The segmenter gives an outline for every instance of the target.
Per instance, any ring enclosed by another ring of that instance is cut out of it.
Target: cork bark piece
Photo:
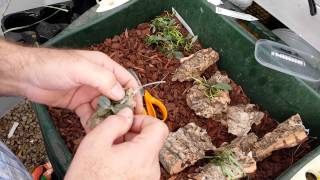
[[[238,137],[233,140],[229,143],[225,143],[220,146],[216,151],[222,151],[226,149],[231,149],[238,148],[243,152],[247,153],[251,152],[255,144],[258,140],[258,138],[254,133],[250,133],[246,136],[244,136]]]
[[[226,179],[226,178],[223,173],[220,167],[210,163],[210,164],[205,165],[199,174],[197,174],[191,179],[198,180],[222,180]]]
[[[207,134],[206,130],[202,129],[193,123],[189,123],[184,127],[179,129],[175,132],[170,133],[163,147],[160,151],[160,161],[163,166],[170,175],[175,174],[180,172],[187,167],[192,165],[201,159],[205,157],[205,151],[210,150],[214,150],[215,148],[211,141],[209,136]]]
[[[211,99],[207,97],[206,93],[207,89],[204,85],[200,84],[196,84],[192,87],[191,87],[186,96],[187,105],[192,109],[193,109],[196,114],[197,115],[206,118],[210,118],[214,116],[215,115],[220,114],[227,111],[228,104],[229,104],[231,100],[228,91],[219,91],[218,95],[215,97]],[[218,70],[208,81],[208,82],[213,84],[222,83],[230,83],[230,80],[227,75],[222,75]]]
[[[234,179],[239,179],[246,176],[246,174],[254,173],[257,169],[256,162],[252,157],[243,152],[237,147],[236,147],[231,150],[234,154],[235,158],[238,163],[238,165],[234,164],[226,164],[222,167],[217,165],[213,163],[209,163],[203,167],[203,168],[200,173],[195,175],[193,179],[198,180],[213,180]],[[231,176],[227,176],[222,169],[223,168],[230,173]]]
[[[308,138],[307,135],[306,131],[299,114],[296,114],[284,122],[278,125],[278,127],[271,132],[268,133],[256,143],[255,144],[253,150],[255,159],[258,161],[261,161],[267,157],[271,155],[272,152],[280,149],[293,147],[303,142]]]
[[[254,110],[254,104],[250,104],[244,105],[240,104],[242,105],[231,106],[228,108],[227,113],[227,120],[228,132],[237,136],[245,136],[251,129],[251,125],[256,124],[257,125],[261,123],[261,119],[264,117],[264,113],[259,111]]]
[[[254,133],[250,133],[246,136],[238,137],[229,143],[225,143],[215,150],[215,153],[220,153],[227,150],[231,151],[234,155],[241,168],[235,165],[228,165],[224,167],[228,169],[233,174],[232,178],[229,177],[229,179],[237,179],[244,177],[248,174],[256,172],[257,167],[256,162],[252,156],[252,150],[255,143],[257,142],[258,138]],[[209,163],[203,167],[199,174],[194,175],[194,179],[199,180],[217,180],[228,179],[221,169],[221,166],[218,166],[212,163]]]
[[[211,48],[207,48],[209,49],[203,49],[188,57],[182,59],[182,63],[180,67],[178,68],[173,76],[172,81],[181,81],[179,82],[187,81],[191,81],[193,76],[195,78],[200,78],[201,74],[209,67],[218,61],[220,55]]]

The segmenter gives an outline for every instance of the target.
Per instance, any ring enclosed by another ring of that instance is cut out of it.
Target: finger
[[[133,140],[138,134],[137,133],[129,132],[125,134],[125,135],[118,138],[114,141],[114,145],[121,144],[121,143]]]
[[[128,88],[135,88],[139,87],[138,83],[131,73],[130,73],[122,66],[116,62],[111,59],[110,57],[103,53],[94,51],[77,51],[80,55],[84,57],[90,61],[95,63],[113,72],[116,78],[123,87]],[[135,113],[138,114],[143,114],[144,110],[143,107],[143,103],[142,96],[138,94],[135,98],[137,105],[135,109]],[[94,54],[94,59],[92,54]]]
[[[98,90],[90,86],[83,86],[79,88],[78,88],[69,96],[71,99],[68,104],[67,107],[68,109],[73,110],[77,108],[77,106],[90,102],[93,99],[97,97],[101,94]]]
[[[94,111],[89,103],[85,103],[87,104],[83,104],[79,106],[75,109],[75,113],[80,117],[80,121],[82,125],[86,132],[89,132],[89,128],[86,125],[87,120],[88,120],[93,113]]]
[[[136,88],[139,86],[138,83],[132,75],[122,66],[116,62],[111,59],[110,57],[105,54],[101,52],[93,51],[76,51],[82,56],[83,56],[90,61],[102,66],[110,71],[114,73],[117,79],[120,83],[122,85],[127,88]],[[94,59],[93,57],[94,55]]]
[[[75,82],[91,86],[95,88],[103,94],[108,97],[114,100],[120,100],[124,97],[125,93],[121,85],[117,80],[115,76],[111,71],[107,69],[92,63],[85,61],[81,62],[83,63],[77,63],[75,69],[73,76],[70,76],[75,78]],[[86,72],[85,74],[82,72]]]
[[[139,115],[143,115],[144,113],[143,101],[143,97],[138,93],[137,93],[134,98],[134,100],[135,100],[137,104],[135,108],[135,114]]]
[[[121,144],[121,143],[125,142],[124,137],[125,136],[120,136],[122,137],[118,137],[113,143],[113,145]]]
[[[111,60],[111,64],[113,64],[113,66],[109,66],[109,62],[108,65],[105,61],[104,66],[105,67],[113,68],[112,71],[115,75],[119,82],[126,88],[133,88],[135,89],[139,87],[138,83],[131,73],[130,73],[123,67],[115,62]],[[135,102],[136,102],[135,113],[138,114],[143,114],[144,112],[143,104],[143,100],[141,95],[137,93],[134,98]]]
[[[98,96],[92,100],[91,103],[91,107],[95,110],[99,109],[98,108],[99,97],[101,96]]]
[[[144,113],[143,100],[141,95],[136,94],[134,97],[134,99],[137,105],[135,107],[135,114],[138,114],[143,115]],[[101,96],[97,96],[91,101],[91,105],[94,110],[96,110],[98,107],[99,97]],[[93,94],[93,92],[89,92],[91,93],[87,93],[89,94]],[[90,97],[92,97],[91,95]]]
[[[161,121],[157,119],[153,118],[149,116],[140,115],[136,115],[134,119],[133,124],[130,130],[130,131],[134,133],[138,133],[140,135],[135,136],[130,142],[139,144],[145,147],[152,152],[159,152],[168,134],[168,127]]]
[[[137,133],[129,132],[126,134],[125,134],[124,138],[124,142],[131,141],[138,135]]]
[[[122,110],[116,115],[110,116],[94,129],[93,128],[92,132],[97,133],[97,132],[101,133],[103,137],[102,138],[106,139],[107,143],[111,145],[115,142],[116,139],[122,136],[127,133],[130,129],[132,125],[133,119],[133,113],[131,109],[130,108],[126,108]]]

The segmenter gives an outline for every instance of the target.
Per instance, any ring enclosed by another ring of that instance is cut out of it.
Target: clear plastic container
[[[258,62],[264,66],[302,79],[310,82],[319,83],[320,81],[320,64],[316,62],[318,62],[320,57],[314,55],[309,53],[306,53],[297,49],[273,41],[261,39],[256,42],[255,51],[255,57]]]
[[[314,48],[306,41],[297,34],[289,29],[285,28],[279,28],[271,31],[276,35],[289,46],[296,49],[303,51],[303,52],[312,54],[316,56],[320,56],[320,52],[318,51]],[[319,62],[320,64],[320,61],[318,61]]]

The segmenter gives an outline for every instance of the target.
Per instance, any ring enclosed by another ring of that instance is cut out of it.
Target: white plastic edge
[[[224,3],[220,0],[207,0],[208,2],[216,6],[223,4]]]
[[[314,174],[319,180],[320,176],[320,165],[319,167],[320,161],[320,155],[319,155],[316,157],[308,163],[295,174],[291,179],[292,180],[306,180],[306,175],[304,175],[308,172]]]
[[[219,14],[231,17],[238,19],[240,19],[248,21],[255,21],[259,20],[259,19],[249,14],[244,13],[230,10],[229,9],[219,8],[221,7],[216,7],[216,13]]]
[[[19,124],[18,122],[14,122],[8,134],[7,138],[11,138],[13,135]]]
[[[195,36],[191,28],[182,17],[172,6],[172,11],[177,19],[181,22],[181,23],[186,29],[189,33],[190,34],[194,37]]]
[[[99,6],[96,11],[97,12],[103,12],[113,9],[122,5],[123,4],[128,2],[130,0],[104,0],[100,1],[101,2],[97,1],[99,5]]]

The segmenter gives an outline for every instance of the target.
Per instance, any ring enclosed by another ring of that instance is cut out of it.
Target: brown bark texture
[[[302,143],[308,138],[306,131],[299,114],[296,114],[277,126],[277,128],[273,130],[274,131],[268,133],[256,143],[255,144],[253,148],[254,156],[257,161],[261,161],[272,154],[272,152],[280,149],[293,147]]]
[[[189,57],[184,58],[182,63],[181,65],[176,71],[172,78],[172,81],[178,81],[182,82],[185,81],[191,81],[193,76],[195,78],[200,78],[203,72],[209,67],[218,61],[220,55],[211,48],[207,48],[209,49],[204,49],[200,50],[194,54],[189,56]]]
[[[210,137],[207,134],[206,130],[199,127],[193,123],[189,123],[184,127],[177,130],[176,132],[170,133],[163,147],[160,151],[160,161],[163,166],[166,170],[166,171],[172,175],[180,172],[187,167],[192,165],[201,159],[205,157],[205,151],[210,150],[214,150],[215,148],[211,141]]]
[[[263,117],[264,117],[264,113],[256,110],[254,108],[255,104],[249,104],[245,105],[241,104],[240,105],[232,106],[228,107],[227,114],[227,120],[228,132],[237,136],[245,136],[251,130],[251,126],[254,124],[258,125],[260,124]]]
[[[194,110],[194,111],[198,116],[206,118],[210,118],[214,116],[215,115],[220,114],[227,111],[228,104],[229,104],[231,100],[228,91],[219,90],[219,92],[217,96],[211,99],[206,96],[206,93],[207,89],[204,85],[200,84],[196,84],[192,87],[191,87],[186,96],[186,100],[189,107]],[[208,81],[208,83],[213,84],[221,83],[225,83],[229,84],[230,80],[227,75],[222,75],[218,70]]]

